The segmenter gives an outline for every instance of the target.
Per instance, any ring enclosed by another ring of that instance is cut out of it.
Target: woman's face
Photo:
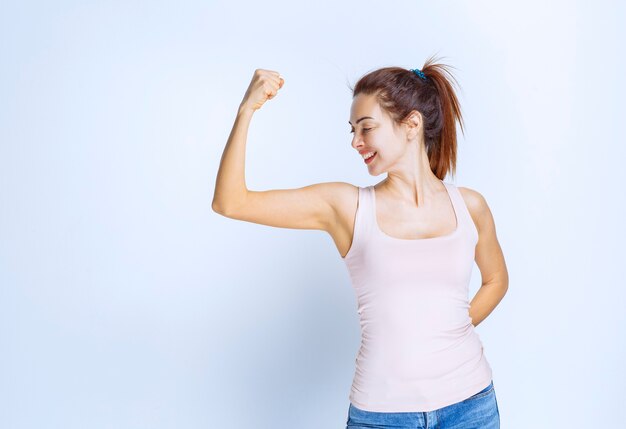
[[[403,127],[395,127],[392,118],[384,111],[379,106],[374,95],[359,94],[353,98],[349,122],[351,127],[350,133],[354,133],[351,145],[362,157],[371,152],[375,152],[374,156],[364,161],[370,173],[375,176],[393,169],[394,165],[405,156],[407,135]]]

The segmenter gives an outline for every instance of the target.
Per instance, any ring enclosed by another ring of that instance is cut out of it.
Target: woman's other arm
[[[475,251],[475,260],[480,270],[482,285],[471,301],[469,311],[474,327],[482,322],[495,308],[500,302],[508,290],[509,278],[504,256],[497,237],[495,223],[492,213],[484,197],[477,191],[467,188],[460,188],[464,199],[473,219],[479,234],[479,239]]]

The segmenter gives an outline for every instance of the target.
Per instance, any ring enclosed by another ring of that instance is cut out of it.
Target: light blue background
[[[364,187],[385,178],[369,176],[364,162],[350,146],[350,85],[366,72],[384,66],[419,67],[434,52],[455,69],[467,133],[459,135],[458,174],[450,182],[482,192],[491,208],[510,274],[509,292],[493,313],[477,328],[492,367],[503,428],[562,428],[612,427],[626,419],[624,228],[624,59],[623,2],[369,1],[331,2],[11,2],[0,5],[0,428],[343,428],[359,339],[358,314],[347,271],[330,237],[325,232],[281,229],[228,219],[212,212],[211,203],[220,158],[238,106],[256,67],[279,71],[286,81],[281,91],[255,114],[248,136],[246,179],[251,190],[299,187],[318,182],[345,181]],[[470,299],[479,286],[479,272],[475,266]]]

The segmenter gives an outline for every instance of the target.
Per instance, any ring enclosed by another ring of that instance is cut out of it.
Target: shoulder
[[[482,194],[476,190],[468,187],[464,187],[458,186],[457,188],[462,196],[466,204],[471,211],[479,212],[487,208],[487,204],[486,200]]]
[[[335,211],[339,212],[343,209],[347,209],[349,210],[352,205],[356,205],[358,198],[359,187],[346,182],[328,182],[324,184],[326,193],[327,200]]]
[[[323,202],[336,213],[347,207],[357,204],[359,187],[346,182],[323,182],[306,186],[297,190],[304,190],[306,191],[298,196],[309,201],[313,200]]]
[[[323,184],[324,196],[332,212],[328,220],[328,228],[329,232],[338,229],[349,228],[353,223],[354,216],[358,207],[359,191],[359,186],[354,185],[346,182],[327,182]]]
[[[487,202],[484,196],[476,190],[468,187],[460,187],[459,185],[458,189],[475,223],[479,227],[491,218],[491,213]]]

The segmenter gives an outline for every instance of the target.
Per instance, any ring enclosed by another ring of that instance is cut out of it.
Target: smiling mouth
[[[374,152],[374,154],[368,158],[363,160],[367,164],[371,163],[373,159],[377,156],[377,152]]]

